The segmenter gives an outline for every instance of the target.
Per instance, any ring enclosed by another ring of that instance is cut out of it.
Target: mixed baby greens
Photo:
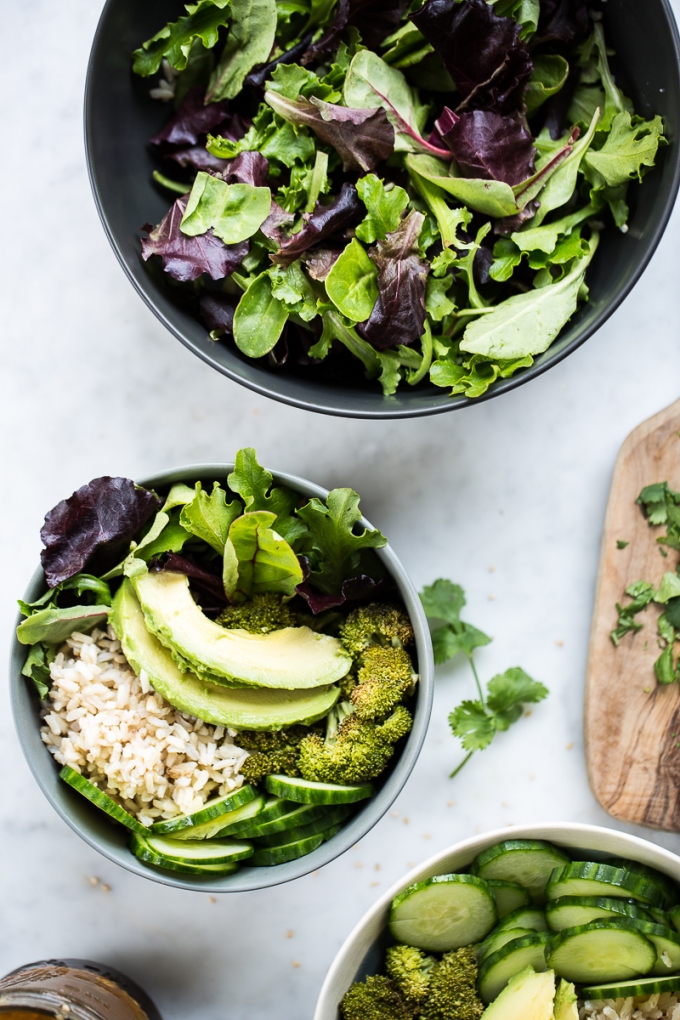
[[[674,659],[675,642],[680,638],[680,563],[675,571],[666,571],[658,588],[652,583],[644,580],[638,580],[625,589],[625,593],[632,600],[624,605],[617,603],[617,625],[611,632],[611,640],[618,647],[621,640],[626,634],[639,632],[644,626],[636,620],[637,615],[648,607],[652,602],[665,607],[657,621],[658,644],[662,651],[654,666],[656,678],[660,684],[669,685],[680,678],[680,659]],[[680,552],[680,493],[673,491],[666,481],[646,486],[641,492],[636,502],[641,506],[650,527],[666,526],[666,533],[656,539],[662,556],[667,557],[666,547]],[[618,548],[626,548],[628,542],[617,542]]]
[[[143,258],[158,255],[167,276],[185,285],[186,297],[215,338],[230,337],[243,355],[329,383],[378,382],[385,394],[426,381],[472,398],[482,395],[493,382],[527,367],[550,346],[588,293],[585,277],[607,218],[626,230],[628,186],[654,164],[663,129],[660,117],[644,121],[614,81],[600,15],[589,13],[583,0],[349,0],[199,0],[134,52],[133,70],[142,76],[165,75],[152,95],[174,101],[175,113],[151,142],[155,152],[176,169],[153,174],[158,183],[178,195],[166,217],[142,241]]]
[[[452,779],[476,752],[489,746],[497,732],[505,731],[521,717],[524,705],[539,702],[548,696],[548,690],[542,683],[533,680],[521,667],[513,667],[489,680],[485,697],[473,658],[474,650],[489,644],[492,639],[474,626],[460,619],[460,614],[466,602],[463,588],[447,580],[439,579],[430,586],[425,587],[420,596],[426,615],[434,628],[432,635],[435,664],[443,664],[461,653],[468,659],[476,684],[478,700],[466,699],[450,713],[449,720],[452,731],[468,754],[450,775]]]
[[[143,686],[189,719],[229,730],[243,759],[239,767],[240,786],[185,813],[158,797],[143,818],[130,794],[122,796],[88,744],[79,745],[77,761],[53,741],[48,745],[63,765],[62,778],[132,833],[131,850],[153,866],[190,873],[231,872],[242,859],[254,865],[273,865],[307,855],[346,823],[355,803],[373,796],[373,781],[384,772],[413,723],[409,707],[418,679],[412,658],[414,634],[394,583],[374,551],[387,544],[383,534],[362,524],[358,495],[351,489],[334,489],[323,501],[274,483],[272,475],[259,465],[253,449],[240,450],[226,482],[192,478],[175,483],[161,496],[124,478],[98,477],[46,514],[41,559],[48,588],[34,603],[19,602],[24,617],[16,635],[29,649],[23,673],[36,684],[50,728],[51,666],[65,639],[108,623],[121,646],[121,657]],[[106,742],[127,741],[127,725],[108,718]],[[57,721],[66,740],[80,729],[80,710]],[[159,735],[152,742],[146,750],[160,760]],[[119,683],[130,687],[129,672]]]

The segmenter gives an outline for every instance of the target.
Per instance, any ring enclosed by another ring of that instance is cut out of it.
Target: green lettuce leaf
[[[271,190],[266,187],[258,187],[243,183],[229,184],[205,172],[199,172],[194,182],[186,209],[180,225],[181,232],[189,236],[204,235],[210,228],[226,244],[234,244],[252,237],[268,216],[271,208]]]
[[[19,625],[16,632],[18,640],[23,644],[31,645],[43,642],[50,644],[60,644],[75,631],[86,633],[98,624],[107,622],[110,606],[91,605],[89,606],[76,606],[62,609],[56,608],[46,608],[33,614]]]
[[[383,108],[395,132],[394,151],[418,152],[427,151],[428,146],[420,137],[424,128],[429,108],[422,104],[402,73],[389,65],[370,49],[362,49],[353,57],[344,85],[344,100],[348,107],[360,109]]]
[[[665,142],[663,134],[663,122],[660,115],[648,122],[634,118],[625,110],[614,117],[610,132],[601,148],[588,150],[583,161],[592,173],[587,176],[596,189],[606,186],[614,188],[627,183],[632,179],[642,180],[644,167],[653,167],[659,144]]]
[[[231,0],[232,23],[223,53],[211,77],[206,95],[206,102],[214,102],[233,98],[240,93],[246,76],[255,66],[268,60],[274,44],[277,24],[276,0]]]
[[[254,511],[243,514],[231,524],[224,552],[224,563],[223,578],[225,590],[229,598],[237,602],[247,600],[258,594],[274,592],[289,596],[295,595],[295,587],[303,581],[303,572],[297,557],[290,545],[273,529],[277,515],[266,511]]]
[[[358,240],[353,238],[333,265],[325,281],[326,290],[329,298],[342,314],[354,322],[362,322],[368,319],[371,314],[379,293],[377,284],[378,270]]]
[[[356,237],[368,244],[380,239],[384,240],[387,234],[397,229],[401,216],[409,201],[407,192],[396,184],[387,190],[382,180],[372,173],[357,180],[357,191],[367,210],[367,215],[356,229]]]
[[[300,499],[298,494],[286,486],[277,486],[272,488],[273,475],[259,464],[256,457],[256,451],[252,448],[243,448],[236,453],[234,470],[227,478],[230,489],[240,495],[247,511],[265,511],[276,515],[276,531],[291,544],[306,533],[306,527],[302,522],[292,515]]]
[[[214,47],[218,40],[220,28],[226,25],[231,15],[230,8],[232,0],[200,0],[197,4],[185,6],[189,15],[180,17],[176,22],[169,23],[154,36],[133,53],[133,72],[146,77],[157,73],[164,58],[179,71],[186,69],[193,41],[199,39],[206,50]]]
[[[274,348],[282,332],[289,315],[289,310],[284,302],[274,297],[272,281],[266,270],[255,278],[242,296],[236,309],[233,322],[233,334],[236,345],[247,356],[258,358],[265,355]]]
[[[45,700],[51,685],[51,677],[49,664],[55,656],[46,644],[39,643],[31,646],[21,672],[25,676],[33,681],[41,700]]]
[[[195,494],[192,501],[183,506],[180,516],[180,523],[186,531],[206,542],[219,554],[223,553],[231,524],[243,512],[243,507],[239,500],[233,500],[227,504],[225,491],[218,482],[214,482],[211,494],[204,492],[200,480],[195,487]]]
[[[362,551],[383,547],[387,541],[379,530],[370,530],[361,526],[361,514],[359,508],[360,496],[350,488],[341,488],[330,491],[325,504],[315,497],[296,512],[309,529],[303,547],[312,564],[309,580],[317,588],[326,594],[339,594],[343,581],[360,573]]]

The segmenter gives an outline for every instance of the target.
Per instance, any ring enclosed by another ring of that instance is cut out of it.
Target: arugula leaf
[[[272,73],[268,90],[280,93],[286,99],[293,100],[300,98],[309,99],[313,96],[330,103],[337,103],[342,97],[342,93],[313,71],[294,63],[278,64]]]
[[[75,631],[86,633],[95,626],[106,621],[110,610],[110,606],[88,605],[60,609],[51,607],[38,611],[26,619],[17,627],[16,634],[19,641],[23,644],[32,645],[43,642],[56,645],[60,644]]]
[[[186,68],[192,44],[195,39],[200,39],[206,50],[214,47],[218,40],[220,28],[227,24],[231,14],[230,9],[232,0],[199,0],[197,4],[185,6],[189,16],[182,16],[175,22],[168,24],[133,53],[133,72],[147,78],[159,70],[163,59],[166,59],[171,66],[180,71]]]
[[[251,237],[265,221],[271,209],[271,190],[266,187],[257,187],[243,183],[229,184],[205,172],[199,172],[196,176],[180,226],[182,233],[192,237],[205,234],[210,228],[226,244],[235,244]]]
[[[232,159],[244,151],[258,151],[269,161],[291,168],[298,163],[305,164],[314,159],[316,148],[314,140],[307,128],[294,125],[275,114],[269,105],[262,103],[253,119],[252,125],[238,141],[229,137],[208,135],[207,151],[218,158]]]
[[[394,131],[382,109],[356,109],[325,102],[313,96],[308,100],[291,100],[275,92],[267,91],[264,99],[280,117],[296,126],[307,126],[324,142],[332,146],[340,156],[345,170],[373,170],[377,164],[390,157],[394,149]]]
[[[185,530],[204,541],[220,554],[223,553],[231,523],[243,512],[243,505],[236,499],[227,504],[225,491],[218,482],[214,482],[211,494],[204,493],[200,480],[196,484],[194,498],[182,507],[180,515],[180,523]],[[173,548],[173,552],[180,551]]]
[[[330,491],[325,504],[317,498],[313,498],[296,513],[309,528],[303,546],[313,564],[309,579],[316,588],[328,594],[340,594],[343,580],[360,574],[361,555],[364,550],[380,548],[386,545],[386,540],[380,531],[362,527],[359,506],[360,496],[350,488],[341,488]]]
[[[289,315],[289,310],[284,302],[274,297],[272,281],[267,270],[255,278],[250,284],[237,305],[233,321],[233,334],[236,345],[244,354],[256,358],[262,357],[274,348],[280,337]]]
[[[533,70],[525,88],[524,99],[527,109],[527,116],[531,117],[547,100],[558,93],[566,84],[569,74],[569,64],[563,56],[556,54],[538,54],[533,57]]]
[[[276,0],[231,0],[232,21],[224,50],[210,80],[206,96],[206,103],[235,98],[241,90],[246,76],[256,66],[268,60],[275,41],[277,23]]]
[[[453,282],[453,277],[449,275],[439,279],[431,275],[427,278],[425,298],[425,306],[428,316],[435,322],[439,322],[455,311],[456,306],[453,300],[446,295]]]
[[[540,206],[535,216],[534,221],[535,226],[540,226],[548,213],[566,204],[572,197],[576,189],[578,174],[583,159],[592,142],[599,124],[600,112],[599,108],[594,111],[593,117],[587,132],[570,148],[569,154],[548,180],[540,195]]]
[[[330,299],[342,314],[354,322],[362,322],[369,318],[378,297],[378,287],[377,283],[378,271],[360,243],[354,237],[334,263],[325,281],[326,290]]]
[[[51,675],[49,664],[54,657],[48,646],[42,643],[31,645],[21,673],[33,681],[41,700],[45,699],[50,689]]]
[[[300,261],[296,260],[288,266],[274,266],[267,271],[272,285],[272,294],[275,299],[282,301],[288,306],[289,313],[297,315],[304,321],[310,321],[317,316],[317,296],[309,280],[302,269]]]
[[[426,317],[425,302],[425,287],[429,264],[420,257],[418,244],[424,216],[413,209],[395,231],[387,234],[385,240],[378,241],[368,254],[378,270],[378,298],[367,321],[358,327],[358,333],[376,349],[385,349],[400,344],[408,345],[422,336]]]
[[[189,236],[182,231],[180,226],[189,200],[189,193],[175,201],[166,215],[156,227],[146,226],[150,236],[141,240],[142,257],[146,262],[153,255],[160,255],[164,272],[181,283],[198,279],[204,272],[214,280],[222,279],[235,271],[248,253],[249,245],[247,241],[228,247],[211,229],[197,237]]]
[[[387,190],[383,181],[374,174],[368,174],[357,181],[357,191],[367,210],[367,215],[356,229],[356,237],[367,243],[385,239],[387,234],[396,230],[399,224],[401,216],[409,201],[407,191],[395,184]]]
[[[227,479],[230,489],[240,495],[248,512],[257,511],[265,511],[276,515],[275,530],[291,544],[307,532],[305,525],[292,514],[300,499],[297,493],[285,486],[272,487],[273,475],[259,464],[256,457],[256,451],[252,448],[243,448],[236,453],[234,470]]]
[[[491,312],[468,325],[460,345],[462,351],[481,354],[487,357],[509,360],[544,353],[576,310],[586,270],[597,248],[598,234],[594,233],[590,240],[590,251],[588,255],[576,260],[568,274],[551,285],[513,296],[496,306]]]
[[[606,186],[615,188],[622,184],[626,184],[632,179],[642,180],[644,167],[653,167],[659,144],[666,142],[663,134],[663,121],[659,115],[649,122],[631,118],[630,112],[623,111],[614,117],[610,131],[603,145],[598,150],[592,149],[585,154],[584,161],[591,172],[588,176],[596,189]]]
[[[248,511],[233,521],[229,528],[228,536],[224,549],[224,565],[223,578],[225,590],[230,599],[237,602],[244,601],[264,592],[275,592],[291,597],[295,594],[295,587],[303,581],[303,572],[297,557],[290,545],[273,529],[277,515],[266,511]]]
[[[453,209],[448,205],[446,192],[437,185],[409,168],[409,177],[412,184],[424,200],[429,210],[435,217],[439,231],[441,242],[445,249],[460,244],[457,231],[461,227],[465,228],[469,225],[473,214],[464,206]],[[431,263],[434,269],[437,258]],[[422,235],[418,242],[422,246]]]
[[[521,252],[541,251],[550,254],[554,251],[560,238],[569,236],[575,227],[598,213],[601,208],[601,204],[591,202],[589,205],[571,214],[551,223],[536,227],[529,226],[511,234],[511,240]]]

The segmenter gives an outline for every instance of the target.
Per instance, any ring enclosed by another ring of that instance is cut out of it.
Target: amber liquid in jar
[[[155,1005],[142,989],[124,975],[112,968],[89,961],[68,959],[40,961],[18,969],[0,980],[0,1020],[122,1020],[162,1020]]]

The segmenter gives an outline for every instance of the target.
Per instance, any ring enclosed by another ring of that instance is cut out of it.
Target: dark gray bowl
[[[207,330],[173,299],[173,292],[159,268],[141,261],[139,233],[144,222],[158,223],[170,205],[151,180],[155,164],[146,143],[170,115],[165,105],[149,99],[150,80],[131,75],[130,53],[182,9],[178,0],[107,0],[97,31],[90,58],[85,99],[85,135],[88,167],[95,199],[106,233],[121,264],[138,293],[178,340],[215,369],[261,394],[309,410],[350,417],[379,418],[415,417],[469,406],[470,401],[428,384],[387,397],[360,384],[361,366],[357,366],[357,387],[324,385],[295,375],[272,372],[263,361],[249,361],[225,343],[209,341]],[[482,399],[490,399],[521,385],[555,365],[591,337],[628,295],[647,265],[667,225],[680,181],[680,40],[669,0],[608,0],[602,6],[608,42],[618,53],[614,66],[622,86],[645,118],[661,113],[670,144],[642,186],[631,188],[632,212],[628,234],[608,228],[587,276],[591,299],[575,315],[556,343],[527,370],[494,385]]]
[[[59,778],[59,767],[40,738],[40,703],[31,683],[20,673],[28,650],[13,637],[10,663],[10,682],[12,709],[20,743],[29,766],[42,791],[62,819],[87,843],[111,861],[138,875],[169,886],[212,893],[241,892],[270,887],[293,880],[320,868],[342,854],[361,839],[383,816],[401,791],[415,765],[426,735],[432,705],[434,668],[429,628],[416,589],[391,547],[387,545],[376,552],[395,582],[414,628],[419,681],[413,707],[414,723],[401,751],[387,771],[376,783],[377,792],[340,832],[312,853],[295,861],[271,867],[243,867],[235,874],[213,879],[162,871],[146,866],[127,849],[128,834]],[[233,468],[232,464],[207,464],[182,467],[141,480],[144,487],[163,489],[178,481],[219,480],[226,484],[226,477]],[[307,497],[327,498],[328,490],[293,475],[273,472],[275,482],[286,484]],[[39,568],[32,577],[24,597],[25,601],[35,601],[46,589],[43,571]],[[363,518],[364,527],[373,527]]]

